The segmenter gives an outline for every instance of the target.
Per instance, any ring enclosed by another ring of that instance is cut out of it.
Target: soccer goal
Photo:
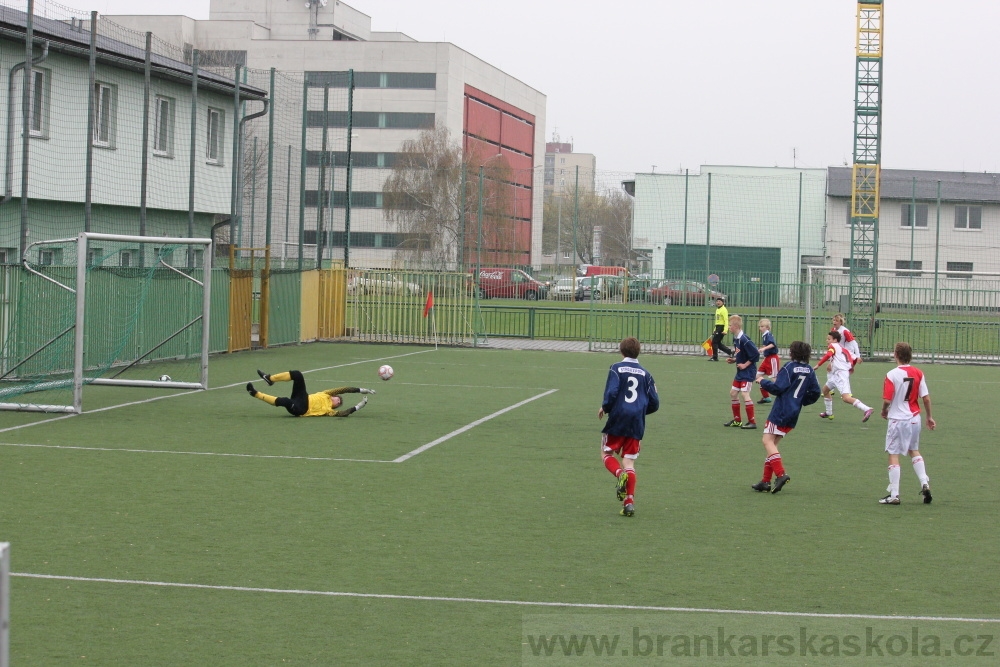
[[[32,242],[22,255],[21,272],[8,297],[13,315],[3,338],[3,353],[0,357],[0,410],[81,413],[84,387],[98,385],[176,389],[207,389],[211,293],[212,239],[138,236],[82,233],[78,237]]]

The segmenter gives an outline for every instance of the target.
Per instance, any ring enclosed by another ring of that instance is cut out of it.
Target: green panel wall
[[[268,345],[276,345],[294,343],[300,341],[301,307],[301,274],[297,272],[272,271],[270,278],[270,295],[268,329]]]

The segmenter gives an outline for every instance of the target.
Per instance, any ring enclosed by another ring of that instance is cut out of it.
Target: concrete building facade
[[[180,16],[113,16],[112,20],[136,30],[153,31],[157,36],[188,49],[195,48],[207,56],[222,54],[248,67],[306,73],[309,119],[321,112],[324,86],[336,86],[337,73],[355,70],[353,161],[352,214],[351,266],[388,267],[395,261],[396,232],[380,209],[381,189],[403,141],[416,139],[424,130],[443,127],[467,150],[477,149],[489,156],[502,155],[513,172],[513,215],[518,231],[513,263],[538,267],[541,256],[545,95],[451,43],[418,42],[403,33],[372,31],[370,17],[341,2],[288,2],[284,0],[211,0],[209,21],[200,21]],[[346,145],[329,142],[329,151],[345,155],[332,174],[335,191],[342,190],[346,181]],[[307,121],[306,148],[310,153],[321,150],[323,122]],[[316,230],[316,198],[306,212],[306,230]],[[318,161],[310,159],[305,183],[317,183]],[[332,231],[343,230],[343,214],[335,200]],[[354,206],[355,198],[371,205]],[[355,232],[363,242],[355,245]]]

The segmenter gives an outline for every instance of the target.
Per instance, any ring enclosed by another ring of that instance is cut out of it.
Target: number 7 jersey
[[[929,394],[925,378],[923,372],[917,368],[909,365],[901,365],[887,373],[883,388],[883,399],[890,401],[890,405],[887,416],[890,420],[908,420],[920,413],[919,399]]]
[[[650,373],[639,364],[637,360],[627,358],[622,361],[612,365],[609,371],[603,398],[602,407],[608,418],[602,432],[607,434],[642,439],[645,426],[645,416],[659,410],[659,400],[654,381]]]

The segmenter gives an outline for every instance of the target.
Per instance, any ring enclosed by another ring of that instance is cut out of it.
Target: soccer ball
[[[159,381],[162,382],[170,382],[172,378],[168,375],[164,374],[159,377]]]
[[[394,374],[393,368],[388,365],[382,365],[378,370],[378,374],[381,379],[386,381],[391,379]]]

